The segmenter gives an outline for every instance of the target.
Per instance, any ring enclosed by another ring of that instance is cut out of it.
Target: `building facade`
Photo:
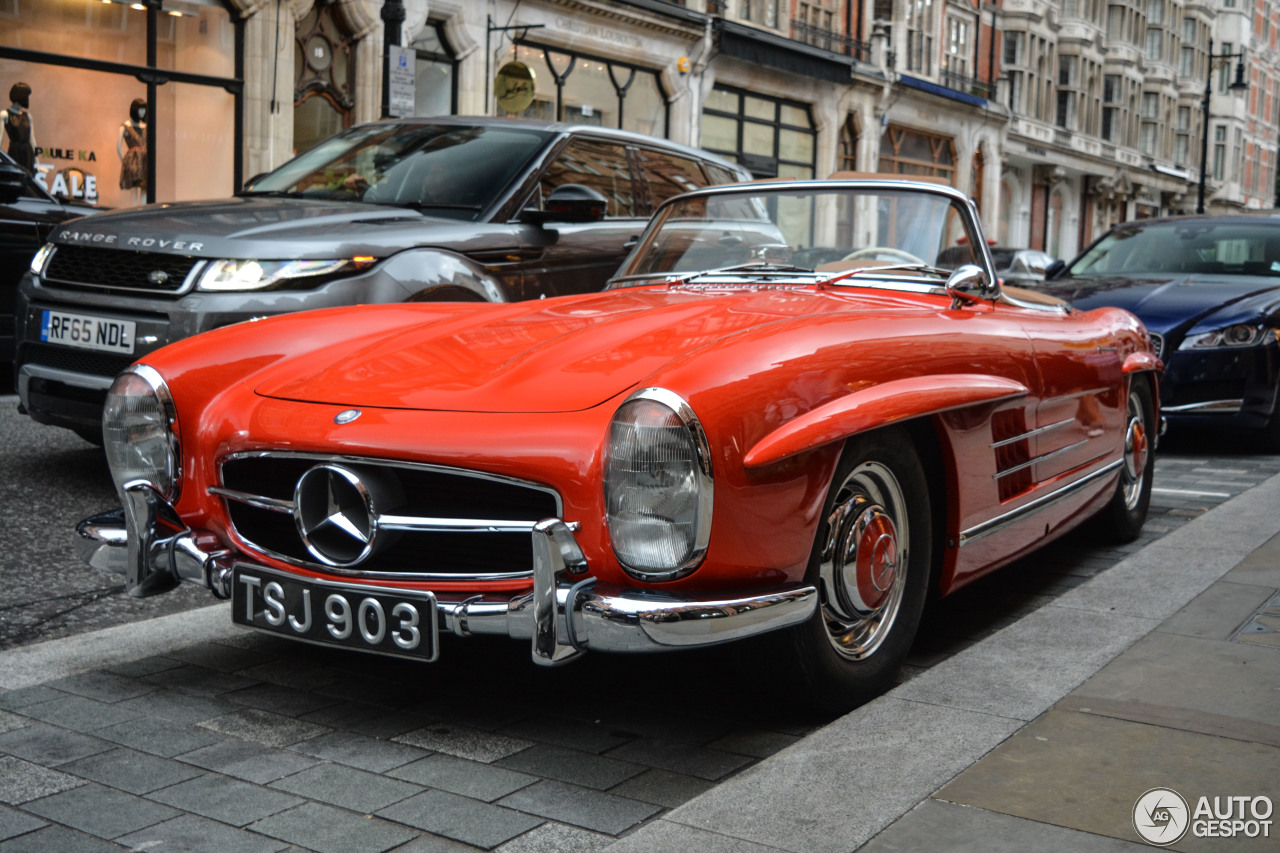
[[[0,0],[0,84],[28,83],[40,178],[62,194],[80,195],[107,206],[221,196],[344,127],[391,115],[510,114],[621,127],[706,148],[736,160],[758,176],[821,177],[838,171],[889,172],[942,179],[974,196],[989,232],[1003,244],[1038,248],[1068,258],[1109,226],[1125,219],[1196,210],[1202,182],[1209,211],[1273,207],[1280,128],[1280,0],[537,0]],[[140,131],[149,153],[141,184],[124,160]],[[137,101],[145,104],[145,119],[126,130]]]

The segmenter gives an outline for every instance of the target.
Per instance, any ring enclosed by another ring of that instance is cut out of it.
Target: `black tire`
[[[894,428],[854,438],[845,448],[828,493],[809,564],[808,581],[819,588],[819,609],[809,621],[783,633],[779,647],[785,665],[813,706],[826,710],[845,711],[878,695],[890,686],[915,637],[929,590],[934,547],[929,493],[923,466],[907,431]],[[897,553],[889,560],[888,547]]]
[[[1139,375],[1131,379],[1126,396],[1124,458],[1119,481],[1110,502],[1098,517],[1101,535],[1115,543],[1131,542],[1138,537],[1145,522],[1150,504],[1155,454],[1152,444],[1157,434],[1151,387],[1147,376]]]
[[[1276,401],[1266,426],[1261,431],[1261,443],[1263,452],[1270,453],[1280,453],[1280,388],[1275,389]]]

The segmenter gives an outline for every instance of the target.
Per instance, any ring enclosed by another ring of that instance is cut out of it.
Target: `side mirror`
[[[521,217],[526,221],[540,225],[550,222],[581,223],[600,221],[604,219],[608,201],[602,194],[586,186],[578,184],[564,184],[553,189],[546,199],[543,210],[526,209]]]
[[[990,280],[985,270],[975,264],[964,264],[953,271],[946,282],[945,288],[946,292],[953,300],[951,307],[954,311],[966,304],[976,303],[986,297]]]
[[[1055,278],[1066,269],[1066,264],[1064,260],[1058,259],[1052,262],[1045,270],[1043,278],[1047,281]]]
[[[27,172],[21,167],[12,163],[0,161],[0,203],[10,204],[18,200],[24,192],[28,178]]]

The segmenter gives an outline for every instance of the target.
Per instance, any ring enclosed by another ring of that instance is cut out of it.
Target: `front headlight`
[[[287,287],[313,287],[332,279],[356,273],[372,265],[376,259],[366,256],[338,259],[272,261],[264,260],[236,260],[226,259],[212,261],[201,275],[197,285],[199,291],[248,291]]]
[[[1256,346],[1266,344],[1276,340],[1280,337],[1280,331],[1260,324],[1237,324],[1225,328],[1186,337],[1179,346],[1179,350],[1222,348],[1239,348]]]
[[[608,526],[615,554],[627,573],[646,581],[664,581],[680,577],[696,569],[705,554],[710,533],[713,498],[709,448],[704,431],[690,407],[677,395],[662,388],[648,388],[634,394],[614,413],[605,454],[604,488]]]
[[[30,270],[33,275],[38,276],[42,275],[45,267],[49,259],[55,248],[54,243],[46,243],[39,249],[33,257],[30,264]]]
[[[116,379],[108,392],[103,415],[103,433],[105,454],[117,490],[123,493],[124,484],[140,480],[148,482],[171,503],[176,498],[180,485],[179,446],[175,407],[169,389],[160,374],[151,367],[139,364],[128,369]]]

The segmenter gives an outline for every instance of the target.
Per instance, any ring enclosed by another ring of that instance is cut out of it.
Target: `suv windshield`
[[[935,279],[963,264],[975,263],[973,226],[958,202],[938,192],[870,186],[771,187],[767,184],[749,190],[687,196],[661,207],[639,247],[619,272],[619,279],[743,267],[777,266],[799,271],[839,273],[883,267],[886,272],[917,274]]]
[[[1225,221],[1189,220],[1142,227],[1117,229],[1106,235],[1070,266],[1069,274],[1074,277],[1094,277],[1187,274],[1224,274],[1280,276],[1280,228],[1274,224]]]
[[[291,197],[353,201],[422,209],[434,215],[473,221],[486,211],[552,136],[551,132],[501,127],[416,124],[376,124],[352,129],[325,141],[254,183],[244,194],[286,195]]]

